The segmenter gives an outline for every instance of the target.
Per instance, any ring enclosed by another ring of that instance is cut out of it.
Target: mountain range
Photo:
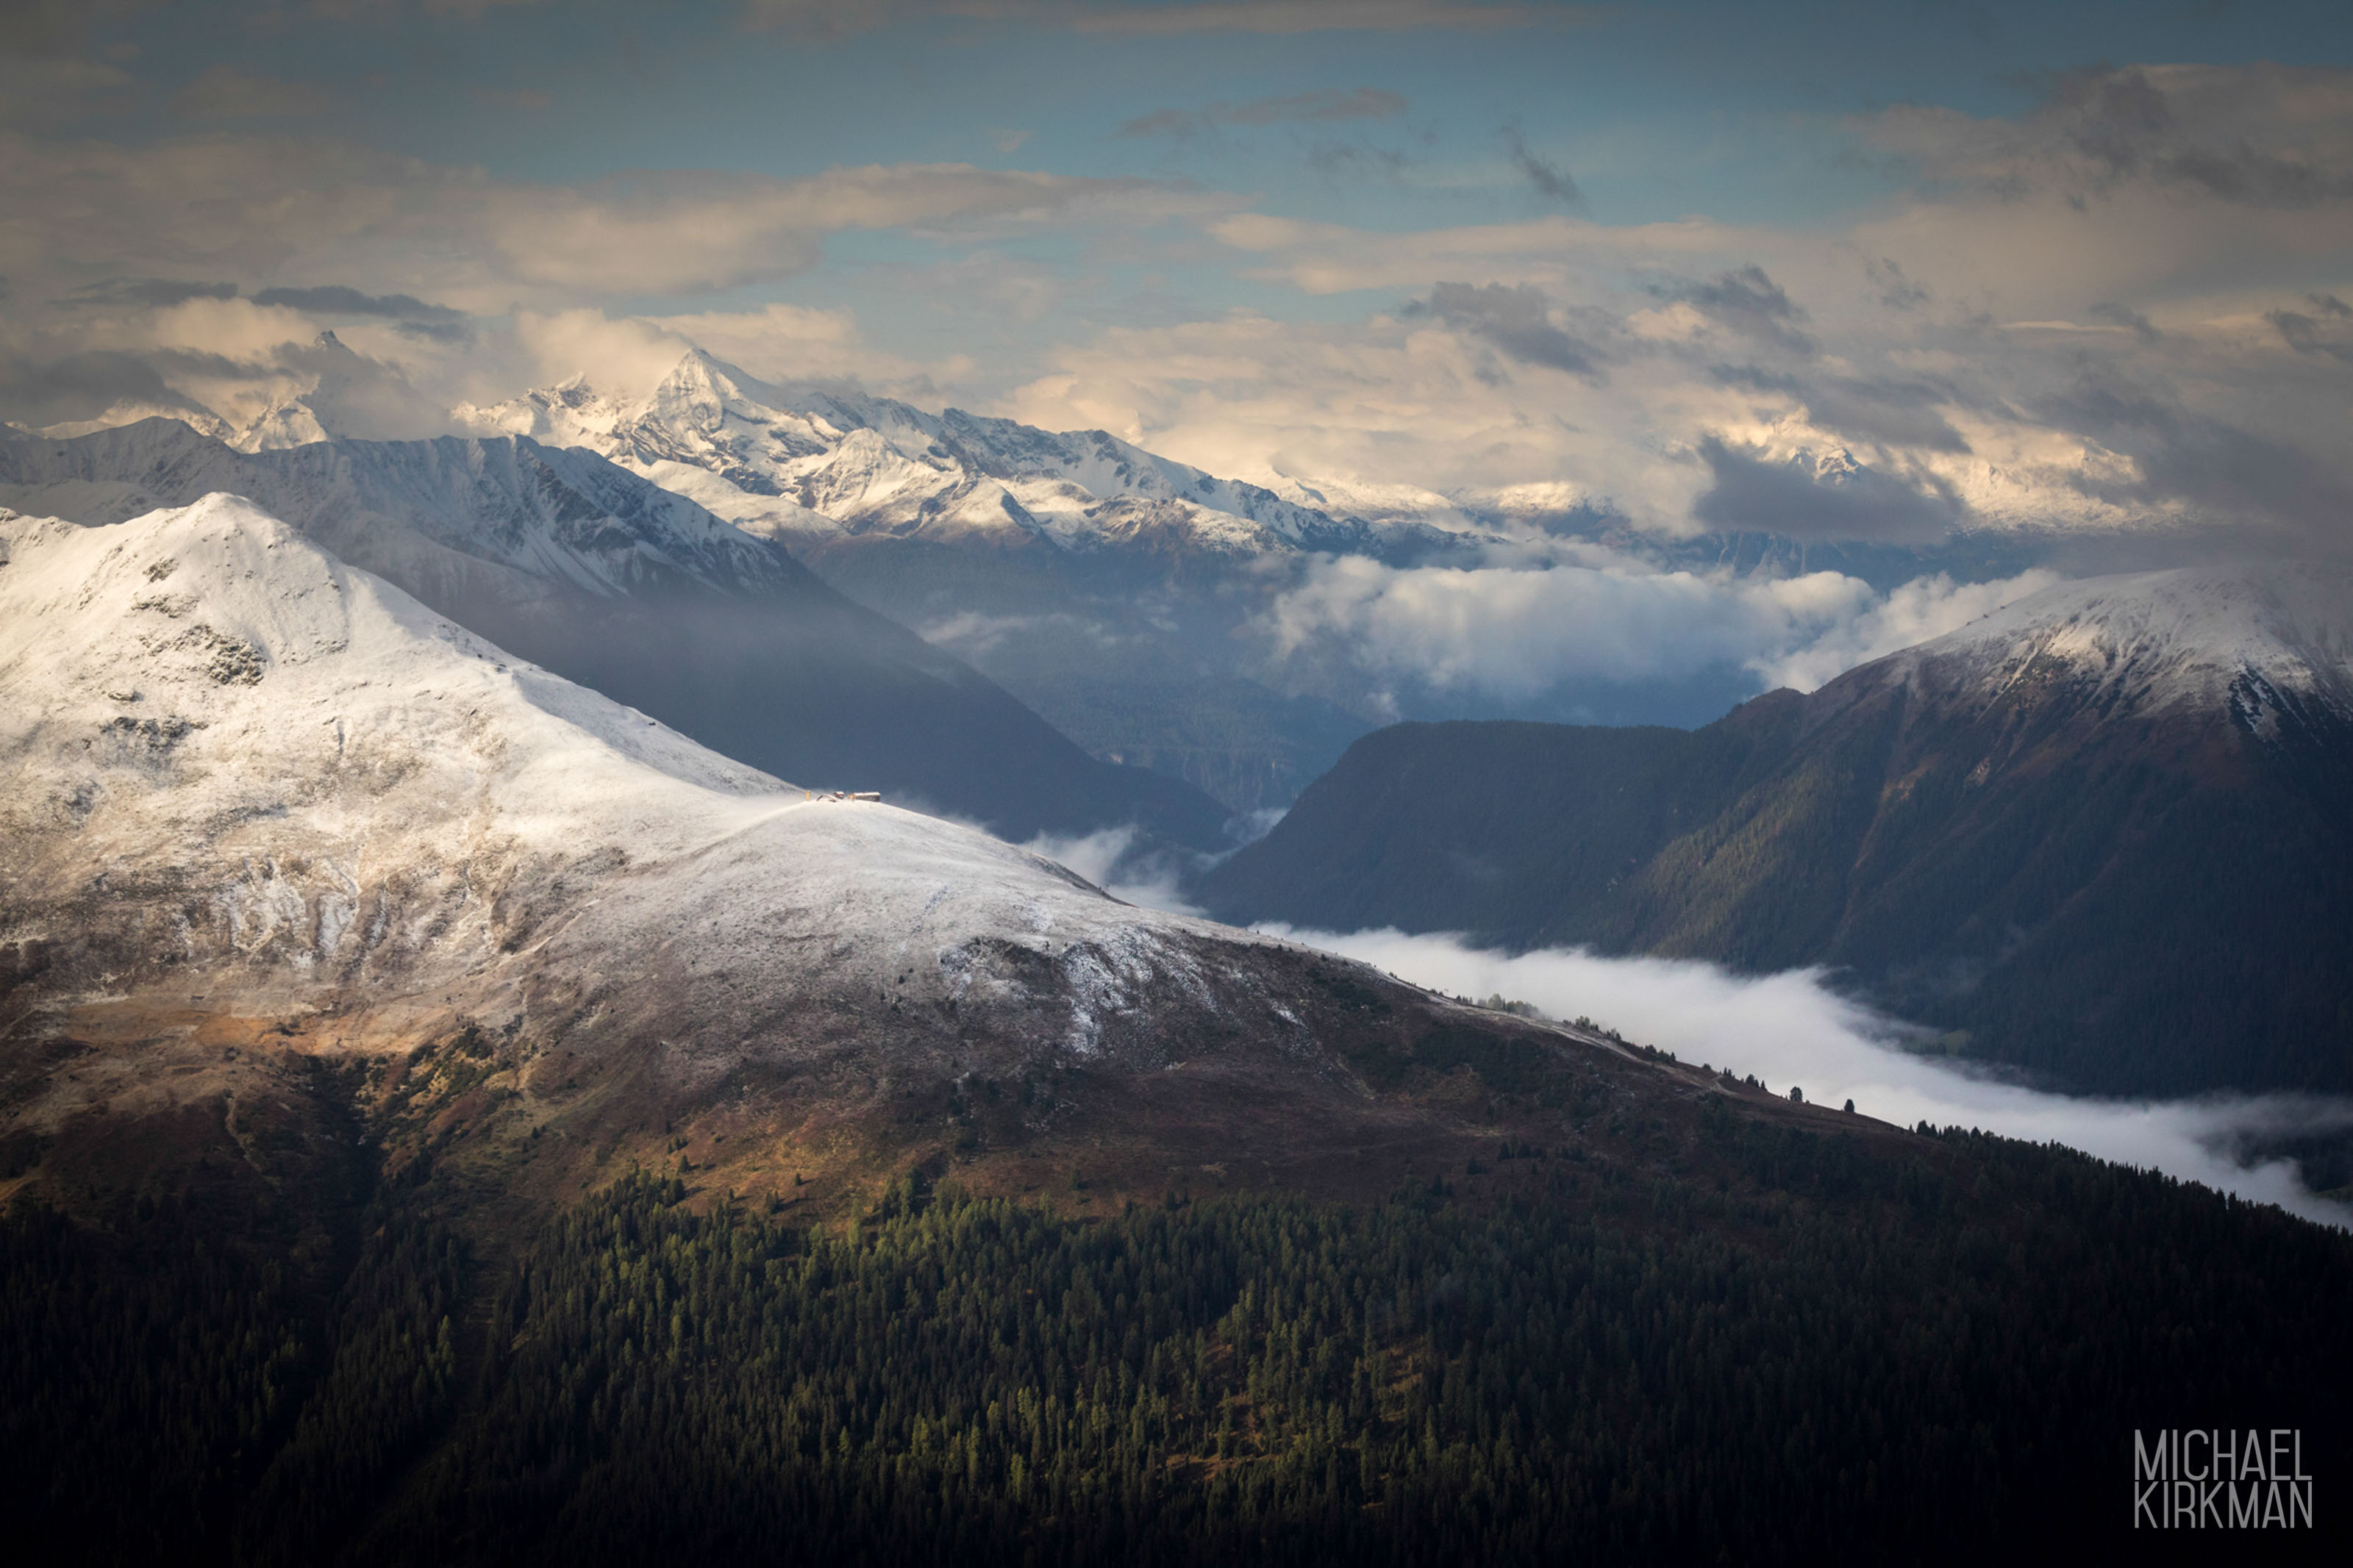
[[[1271,682],[1245,628],[1317,552],[1405,561],[1462,547],[1478,538],[1406,516],[1374,521],[1326,510],[1152,454],[1102,431],[1057,433],[951,409],[938,415],[845,388],[768,384],[700,351],[692,351],[643,399],[619,400],[577,379],[490,407],[455,410],[459,428],[588,448],[700,503],[750,532],[778,540],[832,585],[973,661],[1097,756],[1173,773],[1240,813],[1284,804],[1369,723],[1329,697]]]
[[[984,672],[1096,760],[1169,774],[1213,799],[1228,818],[1271,817],[1371,727],[1400,717],[1493,716],[1495,700],[1361,666],[1349,647],[1300,647],[1282,637],[1282,599],[1349,557],[1392,565],[1479,565],[1506,540],[1549,534],[1673,570],[1746,577],[1833,569],[1886,588],[1941,570],[1978,579],[2023,571],[2042,546],[2023,533],[1957,536],[1935,548],[1820,543],[1736,531],[1672,542],[1639,533],[1569,485],[1445,497],[1400,486],[1283,480],[1272,489],[1215,476],[1098,430],[1058,433],[951,408],[936,414],[843,385],[768,382],[691,348],[647,395],[617,395],[578,377],[487,406],[463,405],[430,420],[474,436],[594,453],[788,551],[828,584]],[[310,351],[318,383],[240,422],[191,405],[149,412],[181,418],[237,450],[269,455],[417,422],[406,385],[325,334]],[[1703,722],[1754,688],[1750,673],[1728,665],[1670,678],[1585,677],[1509,702],[1500,710],[1525,717]],[[1857,484],[1873,476],[1845,451],[1794,454],[1793,482]],[[54,437],[92,434],[142,412],[125,405],[95,425],[45,432]],[[1201,833],[1166,830],[1134,813],[1156,836],[1204,847]]]
[[[393,442],[340,440],[241,454],[177,421],[156,419],[67,439],[0,441],[0,502],[88,523],[111,522],[219,491],[244,495],[352,563],[380,574],[480,636],[649,712],[744,763],[829,788],[879,789],[977,821],[1015,838],[1135,825],[1154,840],[1207,849],[1221,846],[1226,810],[1171,777],[1095,760],[964,662],[828,587],[774,542],[747,535],[689,500],[586,451],[541,446],[526,437]]]
[[[689,1115],[765,1131],[752,1167],[772,1174],[782,1135],[807,1171],[954,1132],[975,1076],[1026,1088],[997,1135],[1017,1143],[1056,1123],[1052,1106],[1169,1122],[1176,1138],[1295,1164],[1335,1139],[1442,1144],[1460,1111],[1385,1105],[1364,1084],[1397,1085],[1417,1049],[1599,1053],[1636,1067],[1611,1043],[1451,1004],[1295,946],[1122,903],[1053,862],[942,818],[786,784],[492,644],[239,498],[221,495],[109,526],[0,517],[0,949],[10,1066],[5,1119],[19,1161],[143,1158],[127,1126],[167,1127],[259,1086],[269,1061],[435,1062],[437,1110],[487,1085],[459,1116],[489,1151],[554,1136],[575,1179]]]
[[[2327,1475],[2349,1366],[2330,1316],[2353,1268],[2341,1235],[2153,1173],[1956,1130],[1901,1129],[1591,1027],[1441,996],[1291,942],[1124,904],[1052,861],[954,821],[767,773],[499,644],[322,542],[496,595],[741,592],[774,550],[588,453],[501,440],[317,444],[237,458],[239,478],[316,506],[301,528],[223,492],[107,523],[0,514],[0,1373],[14,1447],[0,1499],[24,1535],[86,1561],[636,1563],[654,1550],[810,1563],[1102,1561],[1361,1563],[1649,1557],[1973,1561],[2023,1534],[2096,1551],[2120,1512],[2116,1434],[2164,1400],[2304,1428]],[[2277,666],[2220,688],[2248,735],[2299,744],[2327,692]],[[2165,704],[2203,673],[2102,658],[2069,667],[2093,705]],[[9,482],[120,511],[153,494],[65,464],[52,442]],[[1791,1479],[1861,1475],[1851,1495]]]
[[[2353,1086],[2353,574],[2337,567],[2185,570],[2085,580],[2031,595],[1956,632],[1852,670],[1810,694],[1774,691],[1694,731],[1472,722],[1394,726],[1361,740],[1267,837],[1204,876],[1195,896],[1221,919],[1454,932],[1518,949],[1586,944],[1601,952],[1698,957],[1756,972],[1820,964],[1899,1016],[1932,1026],[1934,1049],[2024,1067],[2068,1088],[2123,1093]]]

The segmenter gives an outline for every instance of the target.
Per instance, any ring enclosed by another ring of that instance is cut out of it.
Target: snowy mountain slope
[[[745,763],[828,787],[883,788],[1024,837],[1134,823],[1187,845],[1216,846],[1226,812],[1172,780],[1094,761],[967,666],[826,586],[775,543],[746,535],[690,501],[584,450],[546,447],[527,439],[335,442],[242,456],[174,422],[153,421],[64,442],[0,442],[0,504],[100,523],[220,490],[245,495],[352,563],[384,575],[460,624],[568,677],[642,708]]]
[[[1100,431],[1057,434],[953,409],[934,416],[892,400],[805,385],[776,386],[694,350],[639,404],[626,406],[575,380],[486,409],[461,407],[453,415],[463,428],[586,446],[667,483],[683,468],[713,475],[727,489],[705,486],[697,497],[729,519],[790,539],[877,533],[1001,550],[1039,544],[1079,552],[1176,541],[1188,550],[1231,556],[1310,549],[1380,554],[1396,544],[1383,530],[1158,457]]]
[[[1410,1039],[1437,1024],[1561,1048],[1566,1036],[1440,1003],[1364,969],[1262,937],[1124,905],[1051,862],[961,826],[881,804],[815,799],[488,644],[237,498],[219,496],[107,527],[0,515],[0,1136],[84,1148],[209,1119],[248,1139],[294,1088],[271,1061],[390,1060],[371,1081],[394,1086],[414,1063],[447,1113],[517,1149],[552,1129],[577,1169],[678,1114],[729,1116],[773,1139],[877,1117],[896,1127],[910,1094],[939,1106],[975,1071],[1023,1082],[1082,1072],[1160,1108],[1190,1140],[1231,1141],[1240,1123],[1287,1106],[1314,1135],[1357,1139],[1384,1115],[1337,1053],[1372,1032]],[[1050,1093],[1030,1115],[1041,1129],[1059,1112]]]
[[[5,768],[5,941],[86,946],[106,958],[110,984],[163,979],[176,966],[224,966],[246,982],[310,994],[352,984],[511,985],[565,951],[643,952],[694,930],[690,962],[739,967],[747,981],[857,993],[922,952],[923,999],[1007,1000],[1029,993],[997,977],[989,944],[1047,952],[1083,981],[1053,1005],[1079,1008],[1118,994],[1123,978],[1166,973],[1187,996],[1202,987],[1191,946],[1259,940],[1118,903],[1049,862],[961,826],[873,803],[808,802],[803,791],[705,750],[648,718],[508,655],[236,497],[218,496],[104,529],[11,516],[0,521],[0,768]],[[1082,1046],[1101,1038],[1100,1018],[1069,1014],[1060,1037]],[[681,920],[720,910],[723,930]]]
[[[61,442],[0,445],[0,499],[19,510],[52,512],[83,521],[111,521],[217,490],[245,494],[351,561],[405,582],[467,573],[524,599],[555,584],[610,597],[655,583],[682,582],[722,592],[816,585],[797,563],[686,500],[591,457],[524,441],[325,442],[241,454],[174,421],[156,419]]]
[[[2353,718],[2353,569],[2315,563],[2183,569],[2082,580],[2030,595],[1935,640],[1894,655],[1880,670],[1879,679],[1906,679],[1954,700],[1996,701],[2021,684],[2063,687],[2109,717],[2181,712],[2257,722],[2283,698],[2315,700]]]

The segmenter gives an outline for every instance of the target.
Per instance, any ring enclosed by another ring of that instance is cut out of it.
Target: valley
[[[872,1562],[947,1547],[995,1562],[1113,1550],[1145,1561],[1548,1559],[1563,1542],[1799,1555],[1865,1539],[1922,1560],[1967,1557],[2022,1528],[2097,1541],[2105,1434],[2160,1387],[2324,1429],[2350,1369],[2320,1320],[2353,1263],[2342,1235],[2154,1174],[1955,1129],[1898,1128],[1578,1023],[1458,1001],[1291,942],[1123,904],[1060,866],[953,821],[795,786],[490,642],[243,499],[220,495],[108,525],[0,518],[0,754],[7,758],[0,1153],[7,1380],[49,1459],[14,1468],[10,1505],[92,1562],[179,1549],[221,1562],[385,1561],[628,1560],[656,1536],[722,1552]],[[1786,1489],[1777,1432],[1811,1431],[1809,1462],[1872,1478],[1827,1494]],[[1900,1432],[1837,1391],[1862,1372],[1919,1414]],[[1989,1420],[2049,1439],[1989,1458],[1967,1436]],[[90,1463],[129,1441],[137,1480],[98,1488]],[[2292,1330],[2251,1340],[2218,1331],[2251,1309]],[[1675,734],[1622,731],[1630,755]]]

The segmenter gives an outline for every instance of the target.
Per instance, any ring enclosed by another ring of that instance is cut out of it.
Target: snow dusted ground
[[[220,495],[108,527],[0,515],[0,945],[37,943],[73,995],[269,996],[279,1008],[410,1011],[582,1042],[657,1032],[681,1069],[900,1036],[952,1053],[974,1037],[1065,1058],[1105,1056],[1144,1066],[1202,1027],[1275,1038],[1303,1034],[1251,971],[1251,955],[1287,944],[1121,903],[1052,862],[974,830],[883,804],[828,802],[705,750],[640,714],[505,654],[238,498]]]
[[[2110,716],[2203,710],[2220,718],[2234,704],[2259,729],[2280,695],[2316,697],[2353,718],[2353,569],[2310,564],[2271,564],[2181,569],[2080,580],[2029,595],[1957,630],[1866,667],[1879,679],[1905,679],[1963,700],[1993,700],[2021,683],[2063,679]]]

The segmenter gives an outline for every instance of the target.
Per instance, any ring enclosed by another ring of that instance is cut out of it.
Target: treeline
[[[732,1561],[985,1564],[1965,1559],[1996,1549],[2114,1551],[2128,1530],[2132,1430],[2163,1426],[2301,1427],[2315,1473],[2343,1476],[2338,1415],[2353,1385],[2338,1321],[2353,1273],[2347,1238],[2244,1204],[2061,1151],[1953,1131],[1905,1153],[1723,1115],[1705,1124],[1724,1180],[1633,1179],[1516,1142],[1495,1152],[1522,1196],[1471,1202],[1468,1173],[1425,1180],[1356,1210],[1279,1195],[1168,1200],[1094,1222],[904,1180],[854,1229],[807,1230],[755,1204],[692,1208],[676,1178],[632,1177],[553,1223],[463,1310],[467,1268],[446,1237],[399,1213],[375,1215],[340,1298],[314,1330],[259,1265],[226,1266],[157,1210],[102,1237],[36,1211],[5,1221],[11,1517],[90,1542],[85,1557],[380,1563],[637,1562],[657,1552]]]

